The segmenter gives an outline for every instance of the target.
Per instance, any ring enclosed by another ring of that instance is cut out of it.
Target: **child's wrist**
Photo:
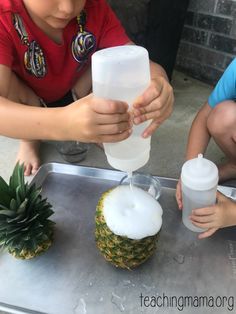
[[[43,126],[45,129],[45,133],[44,138],[48,140],[53,140],[57,141],[64,140],[69,140],[66,124],[67,120],[65,109],[66,107],[59,107],[57,108],[49,108],[41,109],[46,112],[45,113],[45,117],[44,122],[45,120],[45,125]]]

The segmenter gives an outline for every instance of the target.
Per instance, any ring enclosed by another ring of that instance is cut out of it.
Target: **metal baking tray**
[[[236,228],[226,228],[219,231],[213,236],[204,240],[198,240],[196,234],[186,229],[181,221],[181,213],[177,208],[175,197],[176,180],[168,178],[157,177],[161,182],[163,190],[159,201],[163,208],[163,224],[156,252],[146,263],[132,271],[118,269],[106,262],[96,247],[94,237],[94,221],[95,209],[99,198],[103,192],[118,184],[124,173],[117,171],[54,163],[42,165],[32,182],[42,186],[42,193],[52,203],[55,213],[52,218],[56,223],[54,244],[46,253],[34,259],[26,261],[17,260],[6,253],[0,253],[0,309],[8,313],[55,314],[82,314],[127,313],[131,314],[144,313],[177,313],[185,309],[184,313],[223,313],[235,312],[236,304]],[[235,189],[224,187],[224,192],[235,196]],[[200,304],[201,296],[206,302]]]

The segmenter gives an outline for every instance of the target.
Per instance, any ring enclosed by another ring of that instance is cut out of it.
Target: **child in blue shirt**
[[[227,163],[218,166],[219,170],[219,177],[221,182],[231,179],[236,178],[236,102],[235,104],[236,96],[236,59],[234,59],[224,73],[211,94],[208,99],[208,102],[204,104],[196,116],[192,124],[189,135],[187,147],[186,159],[195,158],[200,153],[204,153],[212,136],[216,143],[225,154],[228,160]]]
[[[201,108],[197,114],[192,124],[189,135],[186,153],[186,160],[196,158],[199,153],[205,154],[211,136],[224,153],[228,160],[225,164],[218,165],[220,182],[236,178],[236,95],[236,59],[234,59],[224,73],[206,102]],[[236,225],[236,203],[234,203],[220,194],[218,194],[218,201],[216,205],[208,208],[195,209],[192,214],[191,219],[196,226],[208,229],[207,231],[202,233],[199,237],[202,238],[212,235],[217,229],[229,226]],[[176,195],[177,202],[180,209],[182,208],[181,187],[179,182],[177,186]]]

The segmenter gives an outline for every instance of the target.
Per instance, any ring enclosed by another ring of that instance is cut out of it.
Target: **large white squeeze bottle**
[[[150,77],[149,58],[147,50],[143,47],[132,45],[124,45],[105,49],[95,52],[92,57],[92,78],[93,92],[94,96],[109,99],[125,101],[129,104],[130,108],[134,100],[143,93],[150,83]],[[129,173],[138,169],[148,162],[150,153],[150,138],[144,139],[141,134],[151,121],[147,121],[141,124],[133,126],[133,131],[130,137],[127,139],[117,143],[104,143],[104,147],[108,162],[112,167]]]
[[[181,175],[182,199],[183,203],[182,220],[185,226],[189,229],[195,232],[201,232],[205,230],[197,227],[192,224],[192,222],[188,219],[193,209],[206,207],[215,204],[216,200],[216,195],[218,180],[218,170],[215,164],[211,161],[207,159],[203,158],[203,154],[199,154],[197,158],[192,159],[185,162],[182,168]]]

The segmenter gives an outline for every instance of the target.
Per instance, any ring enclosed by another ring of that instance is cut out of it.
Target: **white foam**
[[[103,213],[106,222],[111,231],[117,235],[126,236],[131,239],[141,239],[145,237],[155,235],[160,230],[162,223],[162,209],[159,203],[149,194],[140,188],[133,186],[133,191],[131,191],[130,187],[125,185],[117,187],[108,194],[104,201],[104,209]]]

